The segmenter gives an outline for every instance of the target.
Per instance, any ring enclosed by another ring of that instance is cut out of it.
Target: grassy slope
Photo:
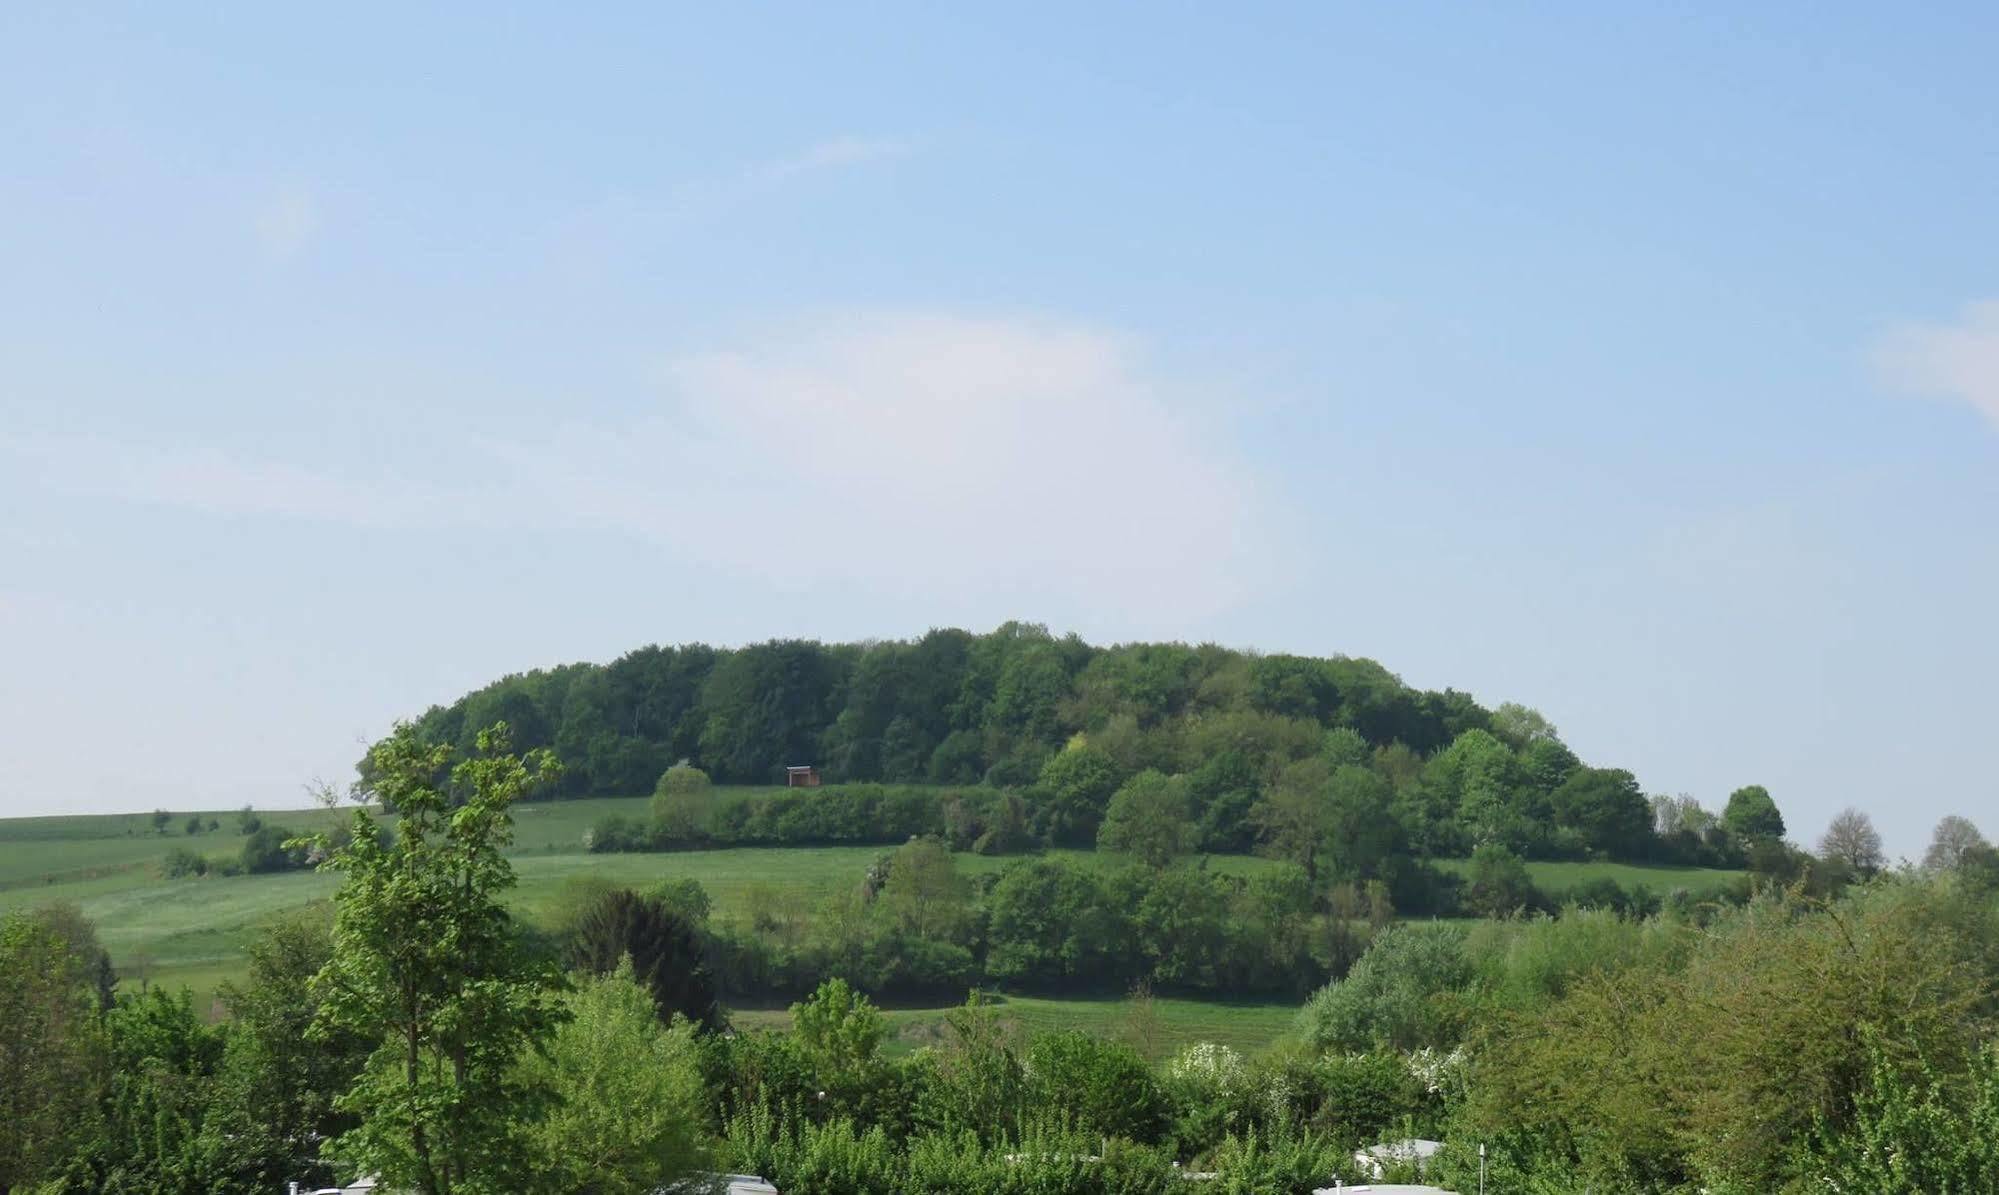
[[[186,983],[205,1001],[222,981],[239,972],[245,948],[263,923],[330,897],[337,879],[313,873],[164,880],[157,866],[168,850],[180,845],[219,859],[241,850],[232,812],[216,811],[222,830],[191,837],[180,832],[187,815],[177,815],[167,835],[154,834],[145,814],[0,820],[0,913],[59,900],[76,902],[93,921],[123,975],[177,986]],[[512,903],[529,918],[546,919],[570,877],[589,875],[638,886],[671,876],[695,878],[710,892],[718,918],[743,917],[754,900],[775,894],[810,905],[858,878],[880,847],[754,848],[665,854],[588,855],[580,848],[584,830],[604,815],[645,816],[643,799],[598,799],[521,806],[514,859],[520,882]],[[1172,1041],[1211,1040],[1257,1046],[1289,1025],[1289,1006],[1216,1004],[1161,999],[1158,1003],[1164,1036]],[[1702,890],[1726,882],[1735,873],[1608,864],[1530,863],[1536,882],[1554,893],[1590,876],[1609,874],[1627,887],[1643,882],[1659,893],[1681,886]],[[1070,1026],[1109,1032],[1125,1014],[1120,1001],[1053,1001],[1016,998],[1010,1012],[1034,1027]],[[348,815],[312,811],[262,814],[269,821],[303,832]],[[932,1031],[940,1010],[901,1010],[894,1017],[906,1037]],[[1263,859],[1226,857],[1211,860],[1210,867],[1244,874],[1272,865]],[[1010,860],[963,855],[959,866],[969,874],[997,870]],[[1111,866],[1115,861],[1088,851],[1052,852],[1084,866]],[[753,1021],[783,1020],[782,1011],[744,1014]]]

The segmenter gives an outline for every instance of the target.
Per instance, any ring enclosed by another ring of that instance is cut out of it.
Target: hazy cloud
[[[1999,300],[1970,303],[1955,322],[1938,324],[1909,324],[1892,329],[1876,347],[1876,365],[1891,383],[1911,391],[1965,401],[1999,426]]]
[[[212,451],[125,443],[96,437],[12,435],[0,442],[53,487],[211,512],[311,519],[385,529],[452,527],[609,531],[782,590],[838,584],[850,592],[934,600],[987,597],[1032,610],[1077,606],[1181,620],[1213,614],[1273,576],[1271,512],[1213,420],[1226,404],[1177,402],[1128,345],[1094,330],[1030,320],[925,314],[887,314],[831,319],[763,336],[744,346],[669,362],[656,409],[626,422],[572,422],[536,436],[437,444],[430,476],[359,477],[336,466],[246,460]]]

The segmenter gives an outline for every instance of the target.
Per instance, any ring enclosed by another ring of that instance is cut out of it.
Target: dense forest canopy
[[[1686,797],[1648,798],[1629,771],[1585,766],[1538,713],[1515,704],[1486,708],[1464,692],[1414,689],[1371,659],[1250,653],[1209,644],[1137,643],[1103,647],[1013,621],[985,635],[939,628],[917,639],[838,644],[786,639],[731,649],[697,645],[640,648],[607,665],[579,664],[509,676],[421,716],[414,725],[421,740],[468,750],[476,730],[504,721],[523,748],[552,748],[566,768],[554,795],[571,797],[645,794],[676,761],[692,764],[721,784],[777,784],[788,765],[815,764],[829,783],[970,785],[1019,792],[1035,835],[1047,843],[1092,844],[1122,784],[1152,771],[1181,785],[1154,795],[1190,807],[1194,849],[1227,852],[1272,845],[1316,872],[1318,843],[1331,839],[1334,853],[1377,838],[1382,853],[1455,857],[1492,845],[1529,857],[1655,858],[1738,865],[1756,841],[1782,838],[1782,819],[1761,788],[1742,789],[1720,817]]]
[[[418,729],[427,739],[465,746],[476,729],[505,720],[524,745],[553,747],[568,767],[564,796],[644,793],[675,760],[691,760],[722,784],[781,783],[786,765],[813,762],[832,781],[1027,783],[1076,731],[1144,740],[1134,751],[1168,757],[1212,743],[1198,728],[1231,717],[1237,737],[1280,737],[1296,723],[1352,728],[1375,747],[1398,743],[1426,756],[1468,729],[1492,729],[1495,715],[1461,692],[1413,690],[1373,660],[1253,654],[1212,645],[1135,644],[1101,647],[1016,621],[983,636],[956,629],[935,629],[918,639],[839,644],[787,639],[732,649],[701,645],[640,648],[607,665],[578,664],[511,675],[422,716]]]

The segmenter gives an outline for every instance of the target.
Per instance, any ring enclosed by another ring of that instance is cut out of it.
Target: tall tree
[[[1879,871],[1885,862],[1881,837],[1866,814],[1849,806],[1835,816],[1820,841],[1819,854],[1826,860],[1843,864],[1864,875],[1869,875]]]
[[[513,754],[504,722],[476,735],[476,755],[454,763],[452,747],[425,745],[405,723],[371,751],[372,788],[401,815],[391,842],[366,809],[356,810],[348,844],[317,843],[330,854],[326,867],[342,873],[331,956],[312,982],[320,1003],[313,1034],[325,1040],[349,1034],[376,1045],[365,1071],[336,1105],[359,1122],[331,1144],[335,1156],[392,1187],[427,1195],[469,1195],[506,1189],[534,1167],[522,1148],[525,1129],[543,1100],[516,1065],[524,1053],[550,1036],[560,1020],[560,974],[525,948],[501,900],[516,878],[503,852],[512,840],[511,805],[559,771],[551,753]],[[436,779],[449,771],[449,791],[464,795],[457,807]]]
[[[1113,794],[1098,837],[1099,849],[1131,854],[1149,866],[1163,868],[1192,848],[1195,836],[1186,781],[1150,769],[1133,776]]]
[[[1973,823],[1961,816],[1949,815],[1940,820],[1933,833],[1932,840],[1924,859],[1924,868],[1933,871],[1958,870],[1969,852],[1988,845],[1983,835]]]
[[[1785,826],[1782,816],[1767,789],[1760,785],[1750,785],[1735,790],[1730,796],[1721,818],[1722,826],[1745,843],[1779,840],[1784,836]]]
[[[602,976],[622,968],[651,993],[662,1023],[678,1017],[708,1031],[722,1026],[715,982],[705,960],[704,944],[693,922],[666,907],[662,900],[619,889],[604,893],[583,910],[569,943],[569,962],[578,969]]]
[[[26,1190],[51,1173],[91,1130],[96,1098],[105,1072],[106,1046],[99,1020],[98,994],[61,933],[35,916],[13,913],[0,923],[0,1190]]]

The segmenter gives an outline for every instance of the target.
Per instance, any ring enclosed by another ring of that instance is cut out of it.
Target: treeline
[[[1413,690],[1372,660],[1248,654],[1211,645],[1133,644],[1103,648],[1013,622],[987,635],[937,629],[917,640],[838,645],[783,640],[731,650],[697,646],[644,648],[605,666],[582,664],[508,677],[416,720],[420,740],[467,750],[478,729],[504,721],[522,746],[551,748],[565,765],[553,795],[633,795],[652,790],[668,767],[683,762],[724,785],[777,783],[788,765],[815,764],[832,786],[929,784],[1009,792],[1018,798],[1023,835],[1044,844],[1094,846],[1120,788],[1149,772],[1173,781],[1167,804],[1186,807],[1185,851],[1233,854],[1272,844],[1316,876],[1329,834],[1346,853],[1458,858],[1491,843],[1526,858],[1610,857],[1740,867],[1757,841],[1782,839],[1782,819],[1762,789],[1745,789],[1719,814],[1685,798],[1648,796],[1628,771],[1584,765],[1538,713],[1513,704],[1487,709],[1462,692]],[[604,839],[621,848],[804,840],[799,825],[832,815],[799,801],[729,804],[668,835],[631,822]],[[896,816],[935,833],[939,815],[900,805],[871,840],[838,826],[823,841],[885,841]],[[837,812],[873,817],[857,796]]]
[[[751,885],[741,915],[710,921],[707,898],[692,881],[669,881],[649,894],[696,928],[703,962],[723,999],[757,1005],[802,996],[830,977],[842,977],[869,994],[905,1001],[953,1001],[977,986],[1046,995],[1118,995],[1138,985],[1165,993],[1223,998],[1300,996],[1348,964],[1372,931],[1395,914],[1384,885],[1345,886],[1332,893],[1333,918],[1319,916],[1319,901],[1296,867],[1279,866],[1248,878],[1190,866],[1160,870],[1134,865],[1101,870],[1052,859],[1022,859],[997,872],[966,879],[941,841],[923,837],[885,854],[847,887],[820,902],[807,903],[791,890]],[[580,909],[612,886],[588,876],[570,881],[560,905]]]

